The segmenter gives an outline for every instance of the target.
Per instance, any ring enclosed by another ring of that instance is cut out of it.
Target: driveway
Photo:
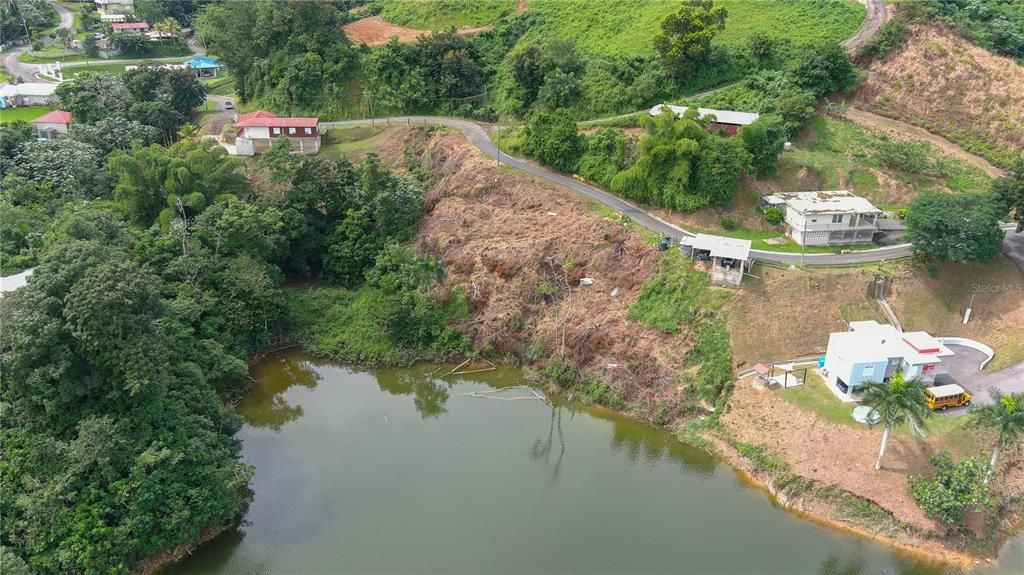
[[[965,346],[955,345],[947,345],[954,355],[942,358],[942,363],[949,368],[949,373],[936,377],[936,384],[956,383],[965,388],[972,396],[972,404],[981,405],[991,404],[990,389],[998,389],[1007,394],[1024,392],[1024,362],[1018,364],[993,373],[982,373],[979,369],[980,364],[987,357],[984,353]]]
[[[1024,273],[1024,231],[1020,232],[1014,230],[1010,230],[1006,232],[1002,246],[1002,250],[1017,266],[1023,275]]]

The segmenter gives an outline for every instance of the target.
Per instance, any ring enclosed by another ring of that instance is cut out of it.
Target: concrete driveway
[[[949,349],[954,352],[954,356],[942,357],[942,363],[949,368],[949,373],[937,376],[935,384],[957,383],[966,389],[973,397],[972,404],[983,405],[991,404],[990,389],[999,389],[1005,394],[1024,392],[1024,362],[993,373],[982,373],[979,368],[980,364],[986,357],[984,353],[964,346],[956,345],[947,345]]]
[[[1002,250],[1017,266],[1023,275],[1024,273],[1024,232],[1017,232],[1013,229],[1006,232],[1002,246]]]

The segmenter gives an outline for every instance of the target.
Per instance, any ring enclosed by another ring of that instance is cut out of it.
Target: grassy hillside
[[[435,30],[446,29],[452,27],[478,27],[492,24],[500,18],[514,11],[517,5],[517,0],[389,0],[375,3],[380,9],[380,15],[385,21],[418,29]]]
[[[678,3],[664,0],[634,0],[624,3],[613,0],[531,0],[528,10],[538,15],[538,25],[526,35],[531,39],[572,39],[584,50],[599,53],[647,54],[651,52],[653,39],[663,19],[678,8]],[[863,21],[866,11],[863,6],[850,0],[812,0],[796,2],[789,0],[717,0],[716,4],[723,6],[728,10],[726,28],[718,40],[728,45],[741,44],[755,32],[761,32],[777,38],[785,38],[798,45],[821,40],[841,40],[853,34]]]

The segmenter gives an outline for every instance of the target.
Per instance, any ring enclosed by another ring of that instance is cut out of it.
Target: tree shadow
[[[528,454],[530,459],[544,465],[551,464],[551,472],[548,478],[549,487],[556,485],[560,479],[565,451],[565,440],[561,422],[564,407],[552,405],[547,436],[536,439],[530,448]],[[557,437],[558,443],[558,453],[553,464],[549,463],[554,449],[554,442]]]

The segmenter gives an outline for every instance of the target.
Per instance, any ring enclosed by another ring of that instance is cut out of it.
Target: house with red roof
[[[235,122],[236,134],[235,146],[237,154],[249,156],[261,153],[270,148],[275,140],[281,137],[287,137],[295,153],[314,154],[319,152],[321,141],[319,119],[315,117],[282,118],[270,112],[260,110],[240,115]]]
[[[33,120],[33,124],[39,137],[45,139],[51,139],[55,137],[59,134],[64,134],[68,133],[69,125],[72,119],[72,113],[61,110],[54,110],[43,115]]]
[[[114,32],[124,32],[128,31],[141,32],[145,32],[149,30],[149,24],[145,22],[117,22],[110,24]]]

